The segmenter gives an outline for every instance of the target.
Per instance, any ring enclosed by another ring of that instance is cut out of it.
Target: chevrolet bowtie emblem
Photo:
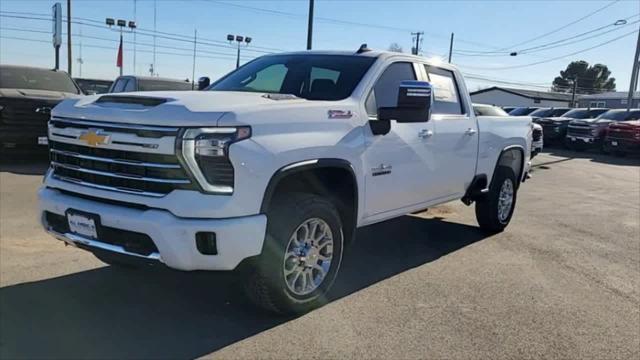
[[[110,136],[101,134],[101,130],[90,129],[81,134],[78,139],[86,142],[90,146],[94,147],[98,145],[103,145],[108,143],[110,139]]]

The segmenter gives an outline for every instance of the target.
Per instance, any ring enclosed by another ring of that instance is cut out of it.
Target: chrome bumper
[[[70,233],[60,233],[46,227],[46,231],[57,239],[75,247],[79,245],[95,249],[108,251],[124,255],[132,256],[154,261],[162,262],[162,260],[159,253],[154,252],[146,256],[124,250],[122,247],[94,240]]]

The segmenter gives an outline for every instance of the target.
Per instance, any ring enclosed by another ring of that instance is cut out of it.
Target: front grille
[[[86,146],[79,143],[68,143],[67,137],[50,136],[50,156],[53,169],[53,176],[59,179],[97,188],[151,196],[163,196],[176,189],[197,190],[197,187],[179,161],[176,154],[163,154],[106,148],[104,144],[97,147]],[[56,128],[67,129],[73,127],[73,123],[60,124],[61,120],[57,119],[52,122],[52,134],[56,135]],[[167,136],[175,136],[175,128],[168,128]],[[95,127],[108,128],[100,123],[96,123]],[[115,137],[118,133],[115,128],[111,135]],[[75,137],[71,136],[69,142],[77,141]],[[153,138],[158,138],[158,134],[154,134]]]
[[[634,139],[637,132],[631,129],[618,128],[614,127],[610,127],[608,130],[608,136],[609,138],[620,139]]]
[[[148,235],[141,233],[125,230],[104,226],[100,226],[97,241],[116,246],[122,247],[125,251],[146,256],[159,252],[156,246]],[[54,231],[61,234],[70,232],[67,220],[65,216],[45,211],[45,218],[47,225]]]
[[[567,135],[570,136],[586,136],[590,137],[593,136],[591,128],[589,126],[571,125],[568,128]]]
[[[532,137],[533,141],[538,141],[542,138],[542,134],[543,134],[541,129],[534,128],[532,133]]]
[[[6,125],[18,126],[25,127],[23,126],[37,127],[42,129],[46,129],[46,125],[50,115],[50,110],[56,105],[58,101],[49,101],[25,99],[12,99],[4,104],[4,108],[0,112],[0,123]]]

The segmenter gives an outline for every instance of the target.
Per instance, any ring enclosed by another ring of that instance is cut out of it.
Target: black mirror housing
[[[210,84],[210,80],[209,77],[200,77],[198,80],[198,90],[203,90],[207,88]]]
[[[382,107],[378,109],[378,120],[395,120],[400,123],[405,122],[425,122],[430,119],[431,107],[433,100],[433,95],[431,83],[420,81],[402,81],[399,88],[398,97],[398,107]]]

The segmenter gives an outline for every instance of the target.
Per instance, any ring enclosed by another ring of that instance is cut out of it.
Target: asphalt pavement
[[[0,359],[29,358],[249,358],[295,358],[318,359],[357,358],[411,359],[415,358],[450,359],[551,358],[576,359],[640,359],[640,160],[557,150],[537,156],[533,177],[521,187],[513,220],[505,232],[491,237],[477,230],[473,209],[458,202],[358,230],[358,242],[349,249],[328,305],[298,318],[275,317],[254,309],[241,294],[238,277],[232,273],[185,273],[166,270],[132,270],[107,267],[87,252],[66,246],[45,234],[38,225],[36,193],[47,165],[34,159],[0,164]]]

